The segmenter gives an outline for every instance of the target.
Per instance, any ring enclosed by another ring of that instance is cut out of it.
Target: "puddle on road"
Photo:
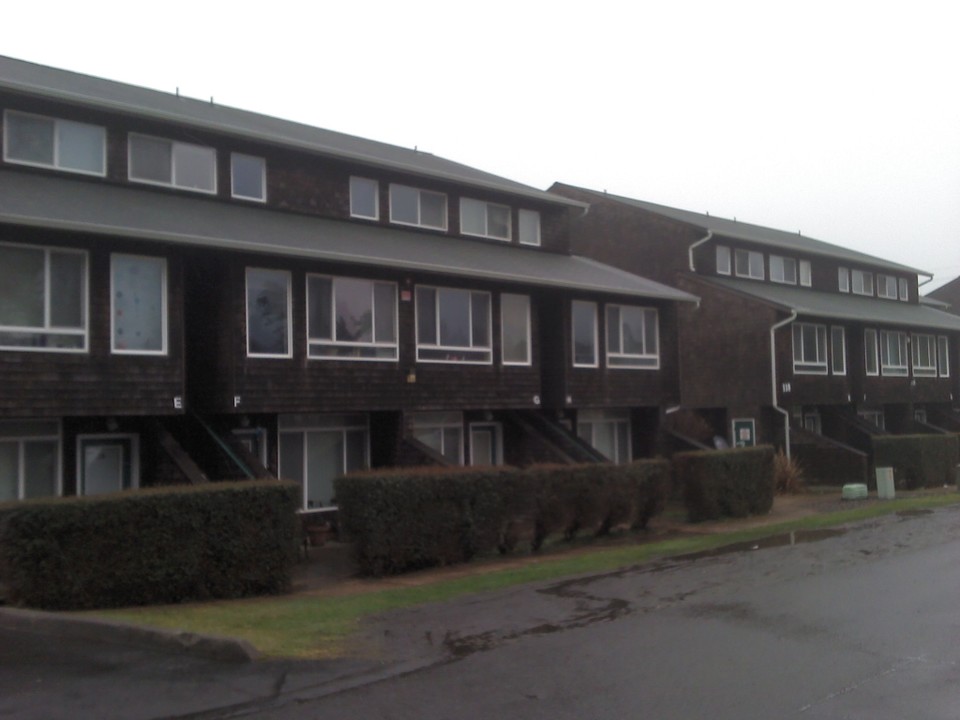
[[[815,542],[844,535],[847,531],[842,529],[818,529],[794,531],[749,541],[735,543],[717,548],[678,556],[674,560],[693,560],[727,555],[736,553]]]

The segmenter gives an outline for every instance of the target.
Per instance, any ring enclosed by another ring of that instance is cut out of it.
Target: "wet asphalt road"
[[[694,559],[665,561],[619,572],[493,593],[447,604],[392,613],[370,624],[356,650],[386,669],[418,669],[352,689],[322,680],[336,668],[320,665],[249,665],[236,667],[116,650],[112,660],[91,662],[88,674],[73,661],[46,669],[41,650],[24,671],[15,656],[0,647],[0,718],[54,717],[39,713],[41,705],[75,709],[55,717],[173,717],[203,711],[198,717],[439,719],[444,718],[714,718],[850,718],[891,719],[960,718],[960,508],[874,520],[832,537],[793,537],[797,544],[744,550]],[[65,673],[72,681],[56,682]]]

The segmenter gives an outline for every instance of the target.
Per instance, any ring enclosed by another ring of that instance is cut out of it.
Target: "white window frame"
[[[427,285],[418,285],[415,289],[416,304],[415,321],[417,362],[429,363],[488,365],[493,364],[492,339],[492,296],[490,292],[470,289]],[[467,346],[451,346],[442,344],[440,336],[441,327],[440,310],[442,292],[461,291],[468,293],[470,302],[468,314],[469,325],[467,331],[471,344]],[[435,303],[433,309],[437,334],[436,342],[431,344],[420,341],[420,316],[421,290],[434,290]],[[483,295],[487,297],[487,332],[486,345],[473,345],[473,304],[475,295]],[[459,353],[484,353],[485,357],[481,359],[458,359],[454,357]],[[422,351],[446,353],[448,358],[443,359],[429,358]]]
[[[335,361],[343,360],[352,361],[397,362],[399,357],[399,332],[398,323],[399,305],[397,291],[397,283],[366,278],[344,277],[313,273],[307,273],[305,286],[307,322],[306,329],[307,359],[312,360]],[[371,331],[372,338],[376,337],[377,322],[375,294],[377,285],[391,287],[394,300],[394,312],[391,320],[394,340],[390,342],[372,340],[368,341],[344,341],[336,339],[337,315],[337,282],[350,280],[370,283],[371,303],[374,325]],[[310,334],[311,292],[311,277],[331,280],[331,316],[330,320],[332,337],[328,339],[311,338]],[[359,355],[325,355],[312,353],[313,348],[336,348],[377,349],[392,350],[392,357],[363,357]]]
[[[823,375],[828,374],[827,326],[822,324],[803,322],[797,322],[792,325],[793,359],[794,374],[816,374]],[[815,358],[811,360],[807,358],[804,334],[804,329],[812,328],[816,336],[813,351]]]
[[[881,376],[902,377],[909,375],[910,352],[908,346],[909,334],[903,331],[887,330],[879,330],[880,352],[880,362]],[[896,340],[896,344],[900,362],[895,364],[890,356],[890,340]]]
[[[911,360],[913,377],[937,377],[938,343],[935,335],[926,333],[913,333],[911,339]],[[927,357],[925,360],[921,357],[925,349]]]
[[[880,362],[878,333],[876,329],[869,328],[864,330],[864,350],[865,374],[868,376],[879,376],[880,372]]]
[[[853,294],[868,296],[874,296],[874,277],[872,272],[856,269],[851,269],[851,290]]]
[[[130,440],[130,488],[118,488],[116,492],[140,488],[140,464],[139,435],[135,433],[109,433],[107,434],[80,434],[76,436],[76,496],[87,496],[83,453],[85,441]]]
[[[595,368],[599,367],[599,360],[600,352],[599,348],[598,317],[598,304],[592,301],[572,300],[571,305],[571,341],[572,363],[573,367],[590,368]],[[574,319],[575,313],[575,309],[578,305],[585,307],[589,306],[592,312],[592,332],[593,362],[587,363],[577,362],[576,347],[576,325]]]
[[[716,272],[721,275],[730,276],[732,271],[731,256],[730,247],[723,245],[716,245]]]
[[[655,307],[614,304],[605,304],[605,325],[606,365],[608,369],[658,370],[660,366],[659,312]],[[640,311],[643,320],[642,339],[644,346],[644,353],[628,353],[623,351],[624,323],[624,310],[631,311]],[[618,335],[620,343],[618,348],[611,348],[611,310],[617,310],[619,319]],[[656,345],[656,352],[648,352],[646,347],[647,331],[647,323],[652,315],[654,326],[654,341]]]
[[[898,295],[900,301],[909,302],[909,283],[907,279],[903,278],[898,278]]]
[[[492,465],[498,466],[503,464],[503,439],[502,424],[498,422],[485,421],[481,422],[469,422],[468,431],[470,442],[470,456],[469,461],[471,466],[477,466],[479,460],[476,456],[475,449],[476,445],[474,439],[475,433],[488,432],[492,435],[494,450],[492,461]]]
[[[89,316],[90,308],[89,293],[90,259],[87,251],[70,248],[9,243],[0,243],[0,248],[7,247],[44,252],[44,326],[22,326],[0,325],[0,334],[5,333],[31,334],[41,337],[64,335],[74,335],[83,338],[82,346],[77,348],[61,348],[57,347],[5,345],[0,338],[0,350],[13,351],[73,353],[87,353],[89,349]],[[52,325],[51,316],[52,311],[51,284],[51,253],[79,254],[83,259],[83,275],[81,279],[83,303],[83,328],[62,328]]]
[[[128,166],[127,173],[129,181],[151,185],[175,188],[181,190],[211,195],[216,195],[218,191],[217,153],[215,148],[198,144],[178,141],[167,138],[137,133],[128,133]],[[149,178],[138,178],[133,175],[133,148],[134,138],[143,138],[151,141],[168,143],[170,147],[170,183]],[[213,163],[212,170],[212,189],[193,187],[178,183],[176,152],[178,147],[188,148],[207,151],[211,155]]]
[[[512,210],[509,206],[467,197],[460,197],[460,231],[462,235],[492,239],[509,243],[512,239]],[[480,232],[471,232],[464,228],[464,211],[465,205],[475,204],[478,211],[482,208],[483,228]],[[505,236],[491,234],[490,229],[490,214],[493,209],[505,210],[507,218]]]
[[[271,268],[247,266],[245,270],[245,279],[244,302],[247,357],[258,358],[288,359],[293,357],[293,342],[292,291],[292,275],[290,271]],[[249,295],[250,289],[249,276],[251,271],[260,271],[273,273],[286,276],[286,299],[287,305],[286,328],[286,335],[287,353],[260,353],[251,351],[251,344],[249,302]]]
[[[812,287],[812,266],[810,260],[799,260],[798,264],[799,284],[804,287]]]
[[[765,266],[763,253],[759,251],[742,249],[736,249],[734,252],[734,271],[736,276],[754,280],[765,280],[764,266]],[[746,267],[741,267],[741,259],[745,259]]]
[[[830,365],[832,374],[837,375],[846,375],[846,343],[845,338],[846,334],[844,326],[831,326],[830,345],[831,354]]]
[[[242,153],[235,152],[231,154],[231,197],[237,199],[245,200],[253,202],[266,203],[267,199],[266,168],[266,161],[263,157]],[[260,161],[260,182],[261,192],[260,196],[255,196],[247,195],[237,192],[235,188],[236,167],[235,162],[237,158],[241,158]]]
[[[106,129],[102,126],[32,113],[10,110],[4,110],[4,117],[3,158],[6,163],[49,169],[98,177],[106,177],[107,146]],[[16,116],[39,119],[53,122],[53,145],[52,152],[53,158],[51,163],[46,163],[20,159],[9,156],[9,141],[8,137],[10,125],[9,118]],[[102,138],[101,171],[91,171],[62,165],[60,157],[60,145],[61,141],[59,128],[67,123],[92,129],[99,130]]]
[[[379,182],[374,179],[357,176],[351,176],[349,180],[350,196],[350,217],[365,220],[377,221],[381,218],[379,212],[380,208]],[[371,191],[372,189],[374,202],[374,212],[371,216],[355,210],[354,197],[362,186]]]
[[[458,433],[457,464],[464,465],[464,426],[463,413],[458,411],[441,411],[437,412],[415,412],[410,414],[410,431],[411,437],[424,444],[445,457],[446,437],[444,430],[456,429]],[[438,450],[417,437],[418,431],[431,431],[439,429],[440,433],[441,446]]]
[[[613,427],[612,434],[615,446],[614,451],[615,457],[608,458],[611,462],[620,463],[628,463],[632,461],[632,425],[629,410],[597,410],[585,409],[577,412],[577,436],[599,452],[596,443],[596,429],[598,425],[608,425]],[[626,448],[620,448],[620,434],[617,430],[619,426],[626,426]],[[589,433],[584,431],[589,427]]]
[[[858,410],[857,415],[862,419],[874,425],[880,429],[885,431],[885,413],[881,410]]]
[[[166,257],[129,254],[125,253],[111,253],[110,276],[110,317],[111,353],[121,355],[147,355],[162,356],[168,354],[168,266]],[[160,308],[161,316],[161,350],[143,350],[118,348],[116,344],[116,314],[114,304],[116,295],[114,265],[114,258],[133,259],[161,263],[162,269]]]
[[[838,288],[841,293],[850,293],[850,272],[848,268],[844,267],[838,267]]]
[[[55,421],[46,419],[31,419],[22,422],[26,425],[32,422],[56,424],[56,433],[32,433],[24,431],[10,434],[5,427],[17,421],[9,420],[0,421],[0,443],[17,443],[18,461],[17,500],[24,500],[27,480],[25,462],[25,444],[32,442],[56,442],[55,476],[55,496],[62,496],[63,492],[62,477],[63,453],[62,438],[62,424],[59,419]]]
[[[937,336],[937,357],[938,373],[939,377],[944,378],[950,377],[949,342],[948,336]]]
[[[530,296],[522,294],[502,293],[500,297],[501,355],[501,361],[504,366],[530,366],[532,362],[532,348],[531,315]],[[514,298],[524,303],[524,312],[526,339],[525,340],[526,356],[524,360],[508,360],[506,356],[507,342],[505,329],[507,325],[505,320],[506,298]]]
[[[876,291],[877,297],[882,298],[896,300],[898,297],[898,285],[896,276],[879,273],[876,276]]]
[[[444,231],[448,230],[449,218],[448,196],[444,193],[423,189],[401,184],[391,183],[389,186],[389,202],[390,222],[394,224],[417,227],[433,230]],[[417,195],[417,222],[411,222],[395,219],[394,214],[394,193],[395,189],[405,189],[414,191]],[[442,198],[443,204],[443,213],[442,211],[443,222],[442,226],[429,225],[424,223],[422,217],[422,199],[424,195],[432,195]]]
[[[795,258],[776,255],[769,255],[769,277],[771,281],[776,283],[796,285],[798,280],[798,264]],[[788,268],[792,268],[792,273],[788,273]]]
[[[539,211],[524,209],[518,209],[518,239],[520,244],[532,246],[540,246],[542,241],[541,215]],[[533,232],[532,236],[525,232],[525,228],[533,228]]]

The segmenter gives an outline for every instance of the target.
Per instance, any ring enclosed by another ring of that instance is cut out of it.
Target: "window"
[[[443,230],[447,229],[447,199],[446,195],[401,185],[391,184],[389,189],[390,205],[390,220],[394,223],[410,225]]]
[[[415,439],[444,456],[449,462],[459,465],[463,465],[463,421],[462,414],[458,412],[423,412],[413,414],[411,420],[412,434]]]
[[[470,464],[474,466],[491,466],[503,464],[503,453],[502,424],[492,422],[480,422],[469,424],[470,452]]]
[[[290,319],[291,307],[291,277],[289,272],[285,271],[257,268],[247,268],[246,273],[247,345],[248,356],[274,357],[283,358],[292,356]]]
[[[792,284],[797,284],[797,261],[793,258],[771,255],[769,259],[770,275],[770,280],[774,282]]]
[[[804,260],[799,260],[799,273],[801,286],[808,287],[812,286],[812,270],[810,261]]]
[[[731,274],[731,262],[730,247],[719,245],[716,248],[716,268],[718,274],[729,275]]]
[[[81,352],[87,351],[87,301],[88,261],[86,252],[60,248],[45,248],[0,244],[0,349]]]
[[[511,212],[509,207],[468,198],[460,198],[460,226],[462,234],[491,238],[510,241],[511,236]]]
[[[416,290],[417,342],[417,361],[485,364],[492,362],[491,341],[491,310],[489,293],[459,289],[418,286]]]
[[[932,377],[937,375],[937,342],[934,335],[924,334],[913,334],[911,342],[912,354],[913,375],[919,377]]]
[[[129,434],[115,435],[77,435],[78,495],[90,496],[117,492],[138,487],[139,483],[139,439],[137,435]]]
[[[266,201],[266,167],[264,158],[236,153],[231,153],[231,191],[234,198],[264,202]]]
[[[834,375],[846,375],[846,369],[845,331],[843,327],[833,326],[831,329],[831,368]]]
[[[297,482],[302,488],[301,504],[303,510],[335,510],[334,480],[340,475],[369,468],[369,428],[367,416],[363,414],[348,415],[293,414],[278,416],[279,464],[278,473],[281,478]]]
[[[850,277],[848,268],[840,267],[838,270],[838,288],[840,292],[846,293],[850,291]]]
[[[812,411],[808,412],[804,412],[802,418],[803,426],[806,431],[819,435],[822,435],[822,419],[820,413],[817,411]]]
[[[136,354],[165,354],[167,350],[167,302],[166,259],[160,258],[113,254],[111,258],[111,296],[112,352]]]
[[[571,312],[572,316],[573,365],[580,367],[598,367],[597,306],[595,302],[576,301],[572,302]]]
[[[794,373],[827,374],[827,339],[826,326],[808,323],[794,323],[792,327],[794,369]]]
[[[168,186],[212,194],[216,194],[216,154],[213,148],[152,137],[130,134],[128,145],[128,176],[132,181]]]
[[[28,420],[0,421],[0,502],[54,496],[61,494],[60,479],[60,428],[58,421]]]
[[[878,350],[877,331],[872,329],[865,329],[864,335],[865,371],[868,376],[875,376],[879,375],[879,361]]]
[[[872,424],[881,430],[885,430],[885,416],[883,411],[873,410],[861,410],[856,414],[863,420]]]
[[[938,371],[940,377],[950,377],[949,351],[949,339],[945,336],[938,336]]]
[[[350,177],[350,215],[354,217],[375,220],[379,220],[379,186],[376,180],[358,177]]]
[[[903,278],[899,278],[898,280],[899,296],[900,301],[909,301],[909,284],[907,280]]]
[[[656,309],[632,306],[606,305],[606,331],[607,363],[608,367],[627,367],[655,369],[659,367],[658,340],[658,313]]]
[[[629,411],[607,410],[580,410],[577,417],[577,435],[613,462],[618,463],[626,463],[632,460],[631,444],[631,429]]]
[[[879,297],[896,300],[898,296],[897,278],[889,275],[878,274],[876,278],[877,282],[877,296]]]
[[[914,419],[918,422],[925,424],[928,422],[928,418],[926,409],[922,408],[915,408],[914,413]]]
[[[381,360],[396,360],[398,356],[397,331],[397,293],[395,283],[358,279],[307,275],[308,338],[308,356],[318,358]]]
[[[106,133],[103,127],[36,115],[7,111],[4,115],[4,160],[8,162],[100,176],[106,175]]]
[[[887,376],[903,376],[908,375],[907,333],[899,331],[889,331],[881,330],[879,334],[881,363],[881,374]]]
[[[735,262],[735,272],[738,277],[763,280],[765,276],[764,273],[764,263],[763,254],[755,251],[739,250],[735,250],[734,254]]]
[[[856,294],[873,296],[874,292],[873,273],[855,269],[852,272],[852,292]]]
[[[518,220],[519,242],[525,245],[539,246],[541,243],[541,220],[539,212],[525,209],[518,210]]]
[[[504,365],[531,365],[530,301],[529,295],[501,294],[501,309],[502,361]]]

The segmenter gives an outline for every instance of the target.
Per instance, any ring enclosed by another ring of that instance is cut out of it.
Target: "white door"
[[[502,429],[500,423],[472,423],[470,427],[470,455],[471,465],[480,466],[500,465],[503,461],[502,450]]]

